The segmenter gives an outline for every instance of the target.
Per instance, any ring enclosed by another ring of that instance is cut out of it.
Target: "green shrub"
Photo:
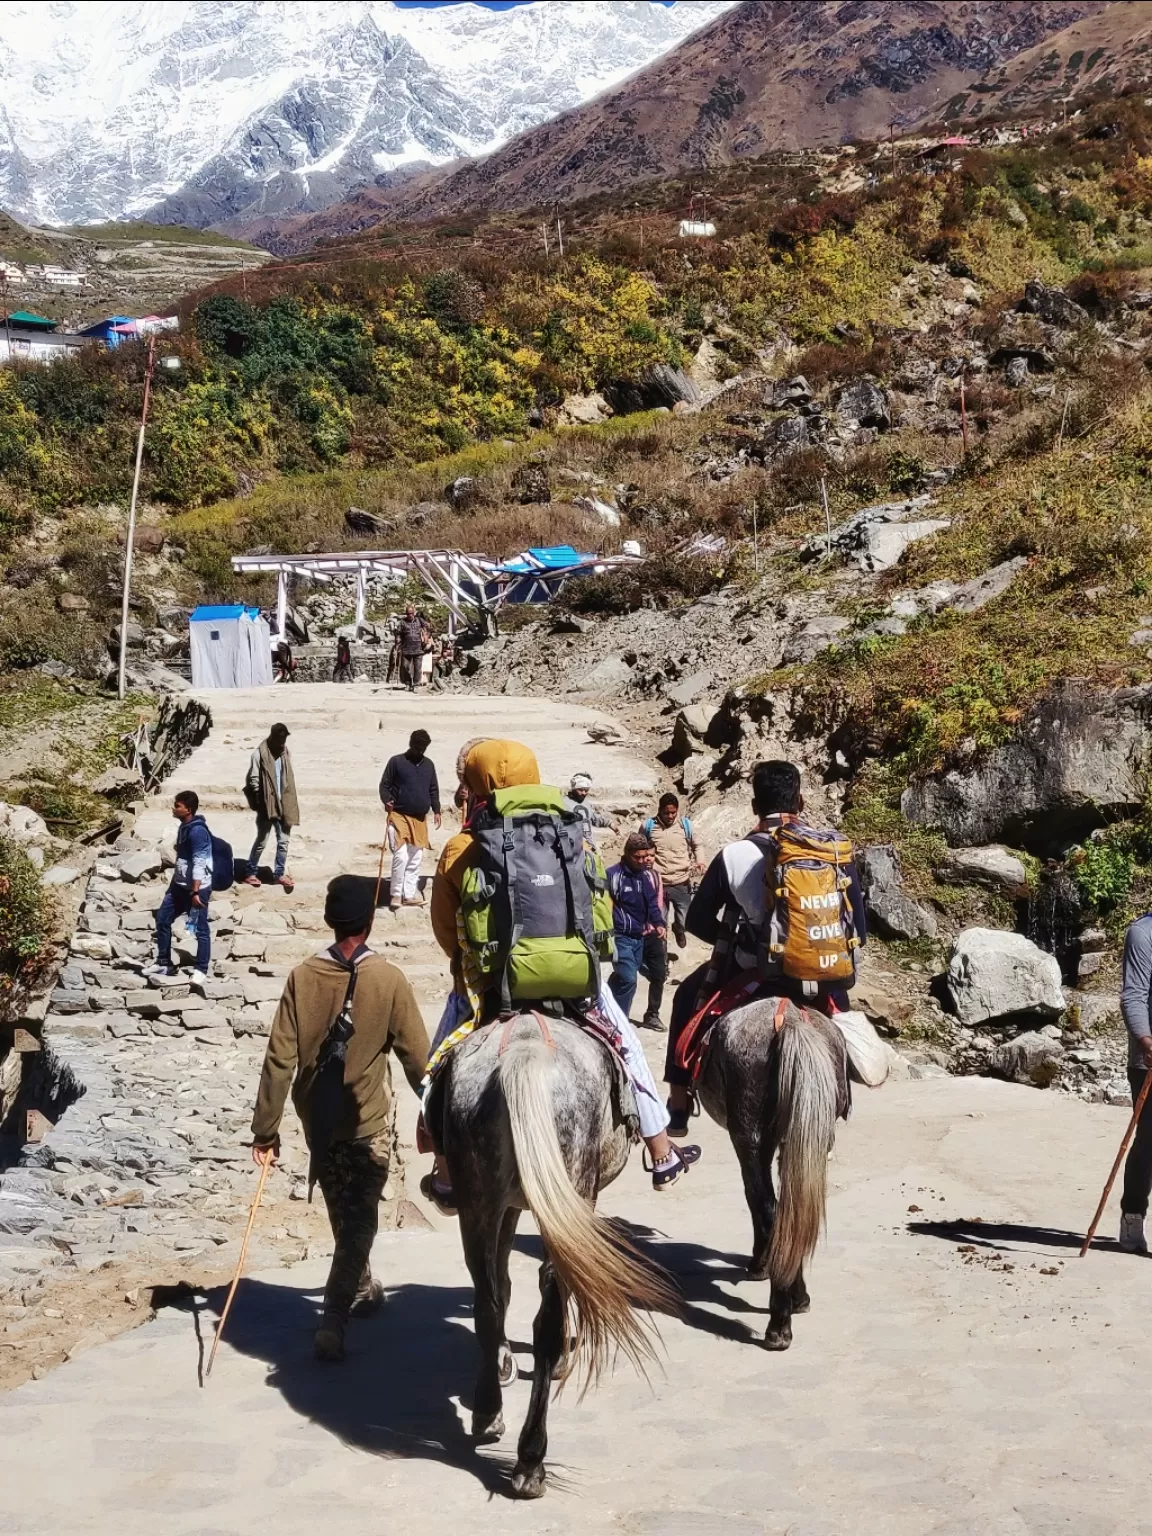
[[[1069,854],[1067,866],[1082,897],[1099,913],[1106,914],[1121,904],[1130,892],[1135,872],[1134,855],[1117,840],[1106,836],[1098,841],[1091,841]]]
[[[49,935],[50,908],[38,871],[24,851],[12,840],[0,835],[0,1016],[3,1016],[6,1001],[17,984],[26,983],[33,979],[46,955]]]

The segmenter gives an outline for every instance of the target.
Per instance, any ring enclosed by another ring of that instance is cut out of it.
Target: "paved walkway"
[[[1151,1268],[1112,1249],[1078,1262],[1076,1244],[1124,1125],[1124,1111],[988,1081],[936,1079],[863,1092],[835,1152],[828,1238],[811,1272],[812,1314],[796,1319],[793,1350],[771,1356],[757,1346],[766,1323],[766,1288],[740,1279],[750,1234],[733,1156],[718,1128],[700,1124],[706,1159],[676,1192],[656,1197],[635,1162],[603,1204],[636,1224],[685,1289],[684,1318],[663,1321],[664,1365],[647,1384],[623,1366],[582,1401],[568,1389],[552,1410],[551,1488],[542,1502],[516,1506],[501,1496],[528,1390],[522,1381],[507,1396],[508,1439],[477,1452],[464,1433],[475,1364],[467,1280],[453,1223],[381,1237],[374,1262],[391,1289],[384,1313],[352,1328],[344,1367],[318,1369],[308,1353],[322,1261],[256,1274],[246,1285],[208,1387],[196,1380],[220,1296],[198,1313],[173,1310],[0,1399],[0,1531],[39,1536],[92,1532],[117,1536],[292,1536],[525,1531],[580,1536],[1058,1536],[1152,1536],[1145,1505],[1146,1397],[1152,1354],[1144,1321]],[[298,773],[373,739],[370,717],[349,730],[343,706],[292,699]],[[489,700],[484,725],[541,742],[547,774],[576,767],[573,735],[549,741],[546,705]],[[437,741],[478,731],[475,700],[386,700],[393,732],[424,718]],[[524,1367],[536,1294],[530,1222],[515,1257],[511,1334]],[[240,723],[216,781],[223,797],[235,782]],[[353,853],[378,835],[375,817],[347,834]],[[367,814],[369,796],[355,788],[348,796],[351,815]],[[613,762],[579,751],[606,778]],[[622,761],[621,788],[637,769]],[[317,849],[317,878],[331,861]]]

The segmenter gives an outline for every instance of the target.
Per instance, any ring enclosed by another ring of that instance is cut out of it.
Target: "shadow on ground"
[[[1079,1252],[1084,1240],[1084,1233],[1033,1225],[961,1219],[936,1222],[909,1222],[906,1229],[910,1234],[935,1238],[950,1242],[968,1242],[980,1247],[1005,1251],[1022,1251],[1029,1247],[1069,1249]],[[1121,1253],[1118,1241],[1098,1235],[1093,1240],[1093,1251]]]
[[[318,1320],[318,1297],[290,1287],[250,1279],[242,1285],[225,1336],[230,1349],[263,1361],[269,1368],[267,1384],[279,1391],[293,1411],[332,1433],[346,1445],[380,1457],[425,1458],[471,1472],[490,1493],[506,1493],[514,1457],[489,1448],[479,1451],[461,1420],[453,1398],[471,1392],[478,1361],[470,1324],[472,1288],[407,1284],[389,1290],[384,1309],[374,1318],[348,1324],[346,1361],[336,1366],[321,1366],[312,1359],[312,1335]],[[223,1287],[208,1293],[202,1332],[210,1342],[226,1292]],[[227,1366],[222,1356],[215,1373]]]

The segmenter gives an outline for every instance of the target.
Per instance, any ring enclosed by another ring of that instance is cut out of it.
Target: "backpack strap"
[[[509,905],[509,917],[510,925],[500,983],[500,1003],[502,1016],[510,1016],[514,1011],[510,988],[511,951],[519,941],[523,927],[522,916],[516,880],[515,836],[514,819],[510,814],[502,817],[503,838],[502,847],[506,891]]]
[[[348,960],[334,943],[326,952],[329,958],[350,974],[342,1003],[325,1036],[318,1053],[312,1099],[313,1108],[308,1183],[309,1200],[330,1145],[343,1102],[347,1046],[354,1033],[352,1010],[360,962],[370,951],[362,943]]]

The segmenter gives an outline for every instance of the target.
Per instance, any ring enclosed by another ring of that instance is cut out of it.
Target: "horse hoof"
[[[766,1333],[764,1341],[764,1349],[774,1352],[781,1352],[786,1350],[791,1346],[792,1340],[791,1328],[774,1328],[770,1327]]]
[[[793,1315],[808,1313],[811,1309],[811,1299],[806,1293],[802,1299],[793,1302],[792,1309]]]
[[[747,1279],[751,1281],[763,1281],[769,1278],[769,1273],[766,1261],[760,1265],[750,1261],[747,1270]]]
[[[511,1486],[514,1497],[526,1499],[542,1498],[546,1490],[546,1473],[544,1463],[525,1467],[518,1463],[513,1473]]]
[[[503,1345],[499,1353],[498,1362],[498,1376],[499,1384],[502,1389],[510,1387],[518,1378],[518,1367],[514,1356],[509,1346]]]
[[[475,1440],[481,1443],[492,1443],[502,1438],[505,1432],[505,1427],[502,1411],[492,1415],[485,1415],[474,1413],[472,1419],[472,1435]]]

